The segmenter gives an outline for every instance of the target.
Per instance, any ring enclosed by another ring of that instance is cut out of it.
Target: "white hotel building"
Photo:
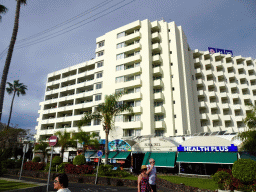
[[[181,26],[177,27],[174,22],[154,21],[144,20],[134,22],[109,32],[96,39],[96,58],[49,74],[47,79],[45,97],[40,106],[36,138],[45,140],[59,130],[78,131],[77,123],[82,117],[84,112],[93,112],[99,103],[104,102],[104,96],[113,93],[118,90],[124,90],[128,93],[119,99],[133,106],[134,116],[126,112],[115,118],[115,128],[110,133],[109,141],[124,138],[128,139],[135,136],[152,135],[170,137],[168,136],[189,135],[196,133],[221,131],[236,132],[243,131],[245,127],[242,121],[246,114],[251,109],[244,104],[249,103],[255,104],[256,96],[256,83],[255,68],[256,60],[239,56],[224,55],[219,53],[211,54],[207,51],[191,50]],[[101,139],[105,139],[105,134],[99,121],[92,121],[90,125],[81,127],[85,131],[90,132],[97,131]]]

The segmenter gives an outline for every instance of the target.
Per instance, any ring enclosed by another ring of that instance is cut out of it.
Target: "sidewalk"
[[[20,182],[24,183],[38,185],[35,187],[26,188],[20,189],[16,189],[9,191],[12,192],[45,192],[47,187],[47,184],[45,183],[36,182],[24,180],[21,180],[12,178],[4,177],[0,177],[0,180],[3,180],[15,182]]]

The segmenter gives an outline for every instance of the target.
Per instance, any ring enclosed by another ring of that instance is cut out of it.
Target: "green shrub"
[[[41,162],[41,158],[37,156],[33,158],[32,162]]]
[[[47,163],[44,169],[44,170],[48,172],[49,170],[50,163]],[[52,165],[51,171],[52,170],[54,170]]]
[[[113,170],[112,170],[114,166],[112,165],[107,165],[109,164],[105,165],[100,165],[99,167],[98,174],[101,176],[112,176]]]
[[[2,161],[2,164],[3,168],[10,169],[14,169],[15,167],[15,160],[11,159],[7,159],[7,160]]]
[[[240,159],[234,163],[232,169],[232,173],[233,177],[237,178],[238,179],[243,183],[248,184],[252,183],[256,178],[256,161],[254,161],[250,159]]]
[[[21,168],[22,163],[22,159],[18,159],[20,160],[16,160],[15,163],[15,168]]]
[[[57,171],[60,173],[65,173],[65,165],[67,164],[71,164],[68,162],[64,162],[62,163],[58,166]]]
[[[55,156],[52,161],[52,167],[56,167],[56,165],[60,165],[62,163],[63,159],[59,156]]]
[[[83,155],[78,155],[74,158],[73,163],[75,165],[84,165],[86,163],[85,156]]]
[[[214,181],[218,184],[218,188],[222,190],[226,189],[225,188],[225,184],[227,184],[231,182],[231,175],[225,171],[219,171],[215,173],[212,177]]]

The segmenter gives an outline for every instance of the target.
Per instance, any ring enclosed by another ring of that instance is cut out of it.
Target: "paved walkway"
[[[135,188],[121,187],[103,186],[99,185],[95,185],[80,183],[76,183],[70,182],[68,188],[73,192],[114,192],[118,191],[127,192],[137,192],[137,189]],[[2,177],[0,177],[1,179],[13,181],[22,182],[31,183],[39,185],[45,185],[47,184],[47,180],[46,179],[42,179],[29,177],[21,177],[21,180],[18,180],[19,177],[18,176],[8,175],[6,174]],[[53,183],[54,182],[50,181],[49,190],[49,192],[53,191],[57,191],[53,189]]]

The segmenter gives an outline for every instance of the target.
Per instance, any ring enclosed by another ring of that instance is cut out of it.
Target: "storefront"
[[[212,137],[194,137],[188,140],[183,142],[182,145],[177,146],[177,152],[178,151],[176,163],[178,164],[180,174],[188,174],[207,175],[211,175],[215,173],[219,168],[226,168],[231,169],[233,164],[238,158],[238,152],[237,147],[228,140],[218,137]]]
[[[176,143],[175,141],[168,139],[170,138],[158,137],[149,136],[147,137],[143,137],[139,139],[137,143],[133,145],[132,150],[132,158],[131,165],[133,168],[133,172],[138,173],[140,172],[141,165],[148,165],[149,163],[149,159],[152,158],[156,161],[155,166],[158,167],[158,171],[160,171],[163,169],[171,169],[173,170],[168,170],[172,172],[175,167],[176,150],[179,143]]]

